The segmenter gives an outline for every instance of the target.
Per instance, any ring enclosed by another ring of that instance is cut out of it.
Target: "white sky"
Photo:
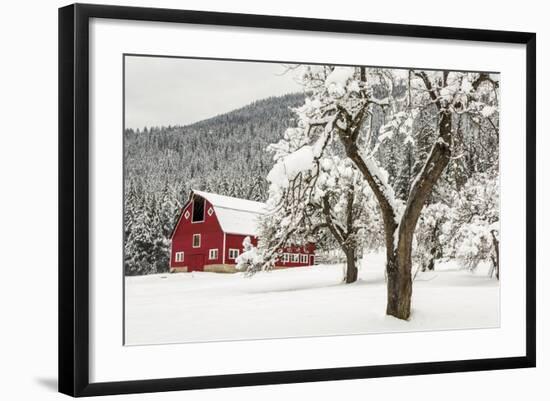
[[[301,87],[295,81],[292,74],[282,74],[285,67],[276,63],[267,63],[152,57],[125,56],[125,110],[126,128],[141,128],[145,126],[184,125],[236,109],[259,99],[300,91]]]

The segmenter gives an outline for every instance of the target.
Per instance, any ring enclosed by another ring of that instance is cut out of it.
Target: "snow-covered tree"
[[[347,159],[335,156],[322,158],[316,184],[317,189],[311,203],[320,211],[320,222],[313,226],[313,230],[324,228],[328,230],[346,257],[345,282],[350,283],[357,281],[358,272],[357,261],[360,252],[365,246],[374,247],[374,243],[369,245],[368,240],[375,241],[372,232],[379,232],[380,226],[378,216],[372,193],[353,164]]]
[[[452,228],[452,208],[442,202],[438,202],[427,205],[424,209],[419,219],[415,233],[416,246],[413,252],[413,259],[418,265],[419,271],[434,270],[435,266],[435,261],[443,256],[451,234]]]
[[[151,220],[151,212],[147,209],[145,199],[143,203],[132,206],[133,222],[132,226],[127,236],[125,242],[125,271],[127,275],[133,275],[146,274],[155,270],[153,266],[155,251],[155,234]]]
[[[250,268],[258,264],[258,263],[262,263],[263,259],[262,255],[259,254],[258,250],[252,243],[251,239],[248,235],[243,241],[243,252],[235,259],[236,265],[236,269],[240,271],[248,272]]]
[[[395,70],[361,67],[306,66],[302,78],[303,82],[310,95],[303,106],[297,110],[299,128],[303,145],[285,158],[280,168],[284,168],[284,179],[289,181],[306,174],[313,176],[326,152],[338,153],[332,149],[339,143],[343,153],[353,163],[373,192],[382,214],[386,248],[386,266],[388,293],[386,313],[401,319],[408,319],[410,315],[412,288],[412,249],[414,232],[423,208],[439,178],[450,162],[456,132],[452,118],[465,113],[477,116],[490,116],[498,107],[498,83],[495,77],[484,73],[466,73],[443,71]],[[383,141],[399,134],[406,139],[411,136],[414,120],[422,109],[433,108],[436,118],[435,137],[428,155],[412,183],[404,204],[398,201],[388,179],[375,156]],[[386,116],[384,124],[377,139],[373,140],[373,132],[370,126],[375,107],[382,108]],[[383,99],[376,92],[386,94]]]
[[[274,156],[275,164],[267,178],[270,183],[267,214],[261,219],[259,249],[265,260],[258,259],[257,265],[247,265],[249,275],[261,270],[270,269],[279,257],[279,251],[285,246],[302,244],[319,239],[323,231],[328,231],[346,258],[344,281],[348,283],[356,282],[358,276],[357,259],[367,237],[365,231],[378,221],[365,213],[370,209],[366,205],[370,198],[372,208],[372,193],[351,161],[327,150],[323,151],[328,145],[328,136],[320,131],[315,146],[305,145],[309,139],[307,131],[300,127],[286,129],[283,139],[267,148]]]
[[[491,263],[490,275],[495,274],[496,278],[500,277],[499,264],[499,194],[498,177],[493,170],[488,172],[476,174],[465,183],[463,190],[458,194],[453,225],[457,231],[454,237],[455,256],[472,270],[476,269],[480,262],[487,261]]]

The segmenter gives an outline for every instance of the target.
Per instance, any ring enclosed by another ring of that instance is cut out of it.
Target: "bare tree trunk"
[[[439,124],[439,139],[434,145],[424,168],[420,173],[419,178],[411,189],[408,201],[397,229],[397,244],[394,244],[394,236],[386,236],[387,253],[388,293],[387,314],[402,319],[406,320],[410,317],[412,288],[412,241],[417,222],[425,203],[438,179],[450,160],[451,124],[451,115],[447,112],[441,112]]]
[[[438,248],[437,244],[438,240],[438,228],[440,223],[438,218],[435,223],[432,231],[430,240],[432,244],[432,246],[430,249],[430,259],[427,266],[427,270],[432,272],[435,268],[435,261],[438,256]]]
[[[345,281],[347,284],[352,283],[357,281],[358,275],[358,270],[356,262],[356,253],[354,248],[346,249],[345,255],[346,253],[346,274]]]
[[[496,277],[499,281],[500,277],[499,266],[499,242],[495,234],[495,230],[491,230],[492,239],[493,245],[495,252],[495,257],[493,260],[493,265],[495,270],[496,276]]]
[[[432,250],[430,260],[427,266],[427,270],[429,271],[433,271],[435,267],[435,253],[433,249]]]
[[[421,271],[423,272],[430,271],[434,271],[435,269],[435,262],[439,255],[437,245],[433,244],[432,245],[429,251],[429,256],[427,261],[423,260],[422,262]]]
[[[387,314],[402,319],[407,320],[410,316],[412,289],[412,241],[415,228],[422,209],[434,186],[450,159],[451,125],[451,113],[441,111],[439,125],[439,139],[434,145],[424,168],[410,192],[409,198],[398,227],[397,245],[387,263],[388,273],[388,295]],[[392,240],[390,245],[394,246]]]
[[[406,320],[410,317],[412,290],[412,266],[411,259],[401,261],[398,254],[394,254],[392,258],[387,260],[387,303],[386,314],[401,319]]]
[[[354,199],[353,192],[350,192],[348,196],[347,208],[347,222],[346,224],[347,230],[340,227],[332,220],[328,197],[325,196],[322,200],[322,210],[325,217],[325,221],[327,226],[346,256],[346,264],[345,283],[349,284],[355,282],[358,276],[358,269],[356,265],[356,243],[352,238],[355,234],[353,216],[353,205]]]

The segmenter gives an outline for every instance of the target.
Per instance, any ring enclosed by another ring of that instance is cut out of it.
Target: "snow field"
[[[126,277],[125,312],[126,345],[152,344],[337,335],[433,330],[487,328],[499,326],[499,282],[487,277],[482,268],[475,274],[460,268],[453,262],[438,265],[435,272],[418,273],[413,288],[413,311],[410,321],[402,321],[385,315],[386,291],[384,276],[384,257],[378,254],[368,256],[362,260],[358,282],[348,285],[342,283],[342,265],[328,265],[280,270],[258,274],[251,278],[245,278],[242,273],[226,274],[199,272]]]

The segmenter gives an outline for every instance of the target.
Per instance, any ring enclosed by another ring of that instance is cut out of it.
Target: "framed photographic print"
[[[535,33],[527,33],[192,11],[78,4],[59,9],[59,391],[74,396],[162,391],[531,367],[535,366]]]

